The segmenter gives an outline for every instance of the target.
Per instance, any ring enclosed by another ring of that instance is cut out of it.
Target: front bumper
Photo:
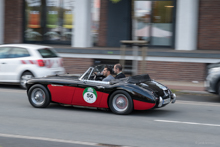
[[[162,107],[170,103],[175,103],[176,101],[176,94],[172,94],[171,97],[164,99],[161,97],[159,97],[159,102],[157,107],[160,108],[158,107]]]

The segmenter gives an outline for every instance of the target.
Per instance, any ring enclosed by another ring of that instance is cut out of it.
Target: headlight
[[[211,73],[220,72],[220,67],[215,67],[217,68],[213,68],[209,69],[209,73]]]

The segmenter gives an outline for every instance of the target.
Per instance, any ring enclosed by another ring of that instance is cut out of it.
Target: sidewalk
[[[157,80],[157,81],[171,89],[180,91],[197,92],[205,92],[204,82],[191,82],[175,81],[169,81]]]

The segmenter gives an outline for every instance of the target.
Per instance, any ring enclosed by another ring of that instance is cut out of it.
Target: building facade
[[[122,0],[118,1],[108,0],[0,0],[1,13],[0,18],[1,22],[0,25],[2,30],[0,36],[0,43],[14,43],[59,44],[68,44],[74,47],[90,47],[94,46],[109,47],[120,47],[120,40],[148,40],[150,47],[169,48],[177,50],[184,50],[211,49],[220,50],[219,25],[220,19],[217,15],[219,10],[220,1],[216,0],[130,0]]]
[[[96,48],[103,49],[107,47],[112,48],[119,48],[121,40],[144,40],[148,41],[148,46],[153,49],[158,49],[166,51],[167,49],[172,50],[180,54],[184,51],[213,51],[218,52],[220,49],[220,30],[219,26],[220,22],[220,17],[218,16],[220,4],[220,0],[117,0],[24,0],[0,0],[0,44],[13,43],[27,43],[40,44],[65,45],[79,49],[87,49]],[[217,62],[217,59],[213,60],[194,57],[181,58],[181,56],[167,56],[155,57],[156,53],[147,58],[147,71],[155,79],[177,80],[190,81],[201,81],[205,80],[207,64]],[[81,73],[90,65],[94,65],[96,61],[114,59],[117,63],[120,58],[119,56],[96,56],[90,55],[89,57],[79,54],[75,55],[71,54],[67,55],[63,54],[65,66],[68,72]],[[78,66],[79,63],[85,63],[85,66]],[[134,58],[128,57],[126,59],[131,61]]]

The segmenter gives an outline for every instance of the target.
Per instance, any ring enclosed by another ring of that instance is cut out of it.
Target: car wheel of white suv
[[[34,77],[34,75],[30,72],[25,72],[21,75],[20,80],[20,84],[21,88],[26,89],[26,84],[27,80],[28,80]]]

